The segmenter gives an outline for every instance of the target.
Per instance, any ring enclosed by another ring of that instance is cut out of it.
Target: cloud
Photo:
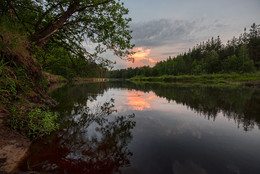
[[[148,65],[153,66],[159,61],[163,60],[169,57],[169,56],[173,57],[177,55],[188,51],[189,49],[203,41],[210,39],[212,37],[223,36],[222,32],[226,31],[228,27],[224,22],[223,19],[210,19],[205,15],[200,18],[193,20],[178,20],[168,19],[152,20],[144,22],[136,22],[131,24],[131,30],[133,30],[133,42],[136,46],[134,50],[137,53],[132,56],[135,60],[134,63],[121,61],[122,60],[116,60],[117,62],[116,68],[135,67],[145,66]]]
[[[171,43],[177,43],[181,41],[186,40],[191,32],[193,31],[195,26],[195,21],[191,22],[182,20],[175,20],[175,21],[168,19],[163,19],[159,20],[155,20],[143,23],[135,23],[130,27],[133,31],[133,41],[136,45],[137,46],[144,46],[148,47],[159,46],[167,45]]]
[[[145,49],[141,47],[137,47],[133,50],[135,53],[135,54],[131,56],[136,59],[141,59],[149,55],[151,51],[151,49]]]
[[[211,22],[206,22],[206,17],[204,17],[194,20],[175,20],[167,19],[153,20],[146,22],[140,23],[142,22],[134,23],[130,26],[133,31],[133,43],[138,47],[155,47],[168,45],[172,45],[182,43],[199,42],[206,37],[209,38],[215,36],[216,31],[221,31],[228,26],[221,23],[221,20],[215,20]]]
[[[176,55],[180,53],[181,52],[175,51],[171,51],[173,52],[166,52],[162,53],[162,55],[166,55],[167,56],[172,55]]]
[[[157,63],[158,62],[150,57],[151,51],[152,50],[147,48],[141,47],[136,47],[132,50],[136,53],[130,57],[134,58],[134,63],[128,63],[128,68],[129,66],[132,67],[138,67],[148,65],[153,65]]]

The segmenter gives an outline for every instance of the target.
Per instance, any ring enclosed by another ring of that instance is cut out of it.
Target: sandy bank
[[[29,139],[22,135],[17,132],[18,131],[13,130],[7,126],[6,125],[6,117],[4,114],[0,113],[0,173],[8,173],[13,172],[16,167],[18,163],[25,155],[28,150],[31,143]]]

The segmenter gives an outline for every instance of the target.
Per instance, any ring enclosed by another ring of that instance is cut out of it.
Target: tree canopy
[[[129,23],[132,19],[127,17],[128,11],[120,0],[14,0],[5,0],[0,2],[0,12],[1,16],[8,16],[9,19],[21,25],[26,32],[30,41],[35,45],[37,49],[34,53],[44,69],[50,70],[49,65],[55,64],[57,66],[57,62],[61,65],[63,70],[59,71],[58,74],[64,75],[60,72],[67,68],[66,74],[69,74],[68,70],[80,63],[87,64],[83,69],[87,69],[88,65],[103,68],[113,64],[110,60],[99,57],[100,54],[110,49],[117,57],[128,59],[134,45],[130,43],[132,36],[129,27]],[[90,43],[95,46],[87,50],[86,45]],[[69,63],[72,66],[68,67]]]
[[[129,23],[131,19],[123,16],[128,15],[128,9],[124,8],[124,4],[117,0],[58,0],[17,0],[15,1],[7,0],[2,4],[5,9],[1,9],[2,13],[12,13],[24,26],[30,35],[30,38],[37,46],[42,47],[50,40],[59,44],[73,52],[77,52],[78,53],[83,52],[88,55],[90,55],[88,51],[82,45],[84,40],[88,40],[98,44],[95,50],[98,54],[108,49],[112,49],[117,56],[127,56],[132,52],[128,50],[134,46],[130,43],[131,37],[131,32],[129,29]]]

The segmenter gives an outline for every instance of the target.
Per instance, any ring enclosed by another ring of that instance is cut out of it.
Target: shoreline
[[[139,76],[128,79],[128,80],[133,82],[148,83],[178,83],[187,85],[190,84],[194,85],[195,84],[223,86],[236,86],[255,87],[260,88],[260,73],[253,73],[251,74],[215,74],[195,75],[189,75],[169,76],[169,75],[154,77],[149,77]]]
[[[7,126],[6,120],[7,122],[6,114],[2,113],[0,113],[0,173],[9,173],[16,172],[17,165],[18,165],[21,160],[25,157],[28,151],[31,144],[31,143],[30,139]]]
[[[9,173],[18,172],[17,168],[20,162],[26,155],[29,149],[32,142],[29,138],[15,130],[9,127],[7,122],[8,116],[8,111],[5,112],[7,113],[4,113],[0,112],[0,173]],[[65,85],[68,83],[68,80],[64,78],[63,77],[45,73],[45,77],[47,78],[48,84],[48,93],[52,92],[52,91]],[[110,79],[104,78],[77,78],[72,80],[72,82],[76,84],[94,82],[105,82],[109,80]]]

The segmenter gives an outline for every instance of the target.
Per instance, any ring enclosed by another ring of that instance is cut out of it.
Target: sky
[[[134,51],[137,53],[132,56],[135,60],[134,63],[123,60],[110,53],[106,53],[106,57],[111,60],[117,62],[113,69],[119,69],[131,67],[138,67],[148,65],[153,66],[159,61],[169,58],[169,56],[174,57],[180,54],[188,51],[188,50],[201,42],[206,41],[212,37],[220,36],[223,43],[224,44],[234,36],[237,37],[243,32],[245,27],[249,30],[250,27],[253,23],[260,24],[260,0],[121,0],[129,10],[129,17],[133,18],[129,28],[133,31],[132,35],[133,37],[132,42],[135,46]]]

